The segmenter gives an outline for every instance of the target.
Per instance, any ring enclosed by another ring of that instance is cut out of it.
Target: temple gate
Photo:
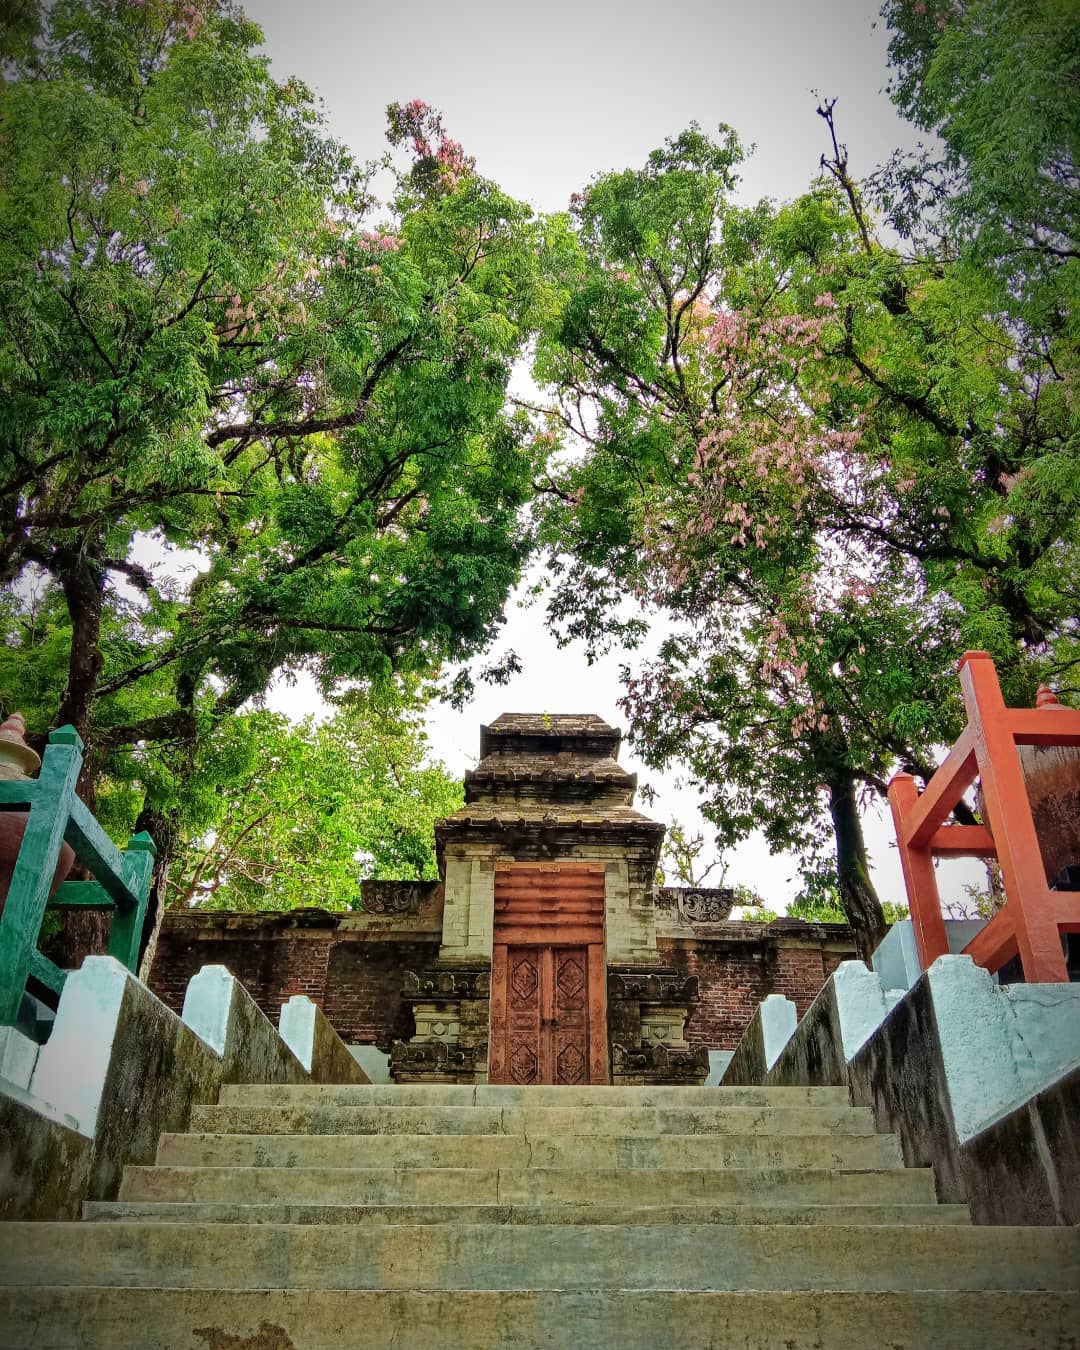
[[[515,1083],[702,1082],[708,1070],[707,1049],[686,1044],[685,1019],[698,998],[697,981],[664,966],[656,944],[656,875],[664,826],[633,809],[636,778],[617,763],[621,733],[593,715],[507,714],[481,730],[481,762],[466,774],[464,808],[435,827],[444,888],[442,941],[436,966],[406,977],[406,997],[412,1000],[418,1034],[395,1047],[392,1070],[399,1081],[485,1081]]]

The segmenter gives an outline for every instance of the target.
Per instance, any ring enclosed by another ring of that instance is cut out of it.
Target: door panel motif
[[[571,948],[567,949],[552,949],[553,979],[552,1001],[553,1007],[551,1031],[553,1035],[553,1081],[558,1084],[574,1084],[586,1081],[588,1045],[587,948]]]
[[[589,949],[585,947],[558,948],[530,946],[502,948],[493,964],[493,974],[505,969],[505,1002],[493,1000],[492,1037],[489,1078],[492,1082],[571,1084],[590,1082],[590,1048]],[[606,1076],[606,1064],[602,1066],[599,1074]]]
[[[542,1057],[541,1016],[541,983],[543,948],[520,948],[508,950],[507,1044],[505,1058],[509,1071],[509,1081],[523,1085],[542,1081],[540,1077]]]
[[[605,869],[603,863],[514,863],[495,869],[488,1078],[491,1083],[544,1084],[605,1083],[609,1080],[604,939]]]

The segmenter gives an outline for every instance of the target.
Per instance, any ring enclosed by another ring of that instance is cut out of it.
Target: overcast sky
[[[628,0],[549,0],[544,4],[370,0],[247,0],[243,8],[263,29],[275,76],[297,75],[324,100],[331,128],[362,161],[383,152],[386,104],[420,98],[443,111],[447,131],[477,158],[479,171],[542,211],[559,210],[595,174],[641,164],[649,151],[696,119],[708,131],[727,121],[755,151],[745,167],[739,197],[787,199],[804,190],[816,173],[827,130],[815,113],[818,95],[838,98],[837,118],[856,175],[864,175],[912,136],[884,94],[886,33],[877,19],[878,0],[674,0],[646,5]],[[542,612],[510,605],[504,642],[524,659],[524,672],[507,687],[484,689],[463,713],[433,708],[429,728],[434,751],[458,774],[476,760],[480,725],[504,711],[595,712],[619,726],[619,654],[589,668],[578,649],[558,650],[543,629]],[[758,839],[736,850],[727,880],[750,883],[780,909],[797,889],[793,859],[771,857]],[[883,899],[903,899],[903,886],[885,812],[866,820],[872,858]],[[622,760],[661,792],[652,814],[696,824],[695,795],[639,764],[625,748]],[[308,683],[275,691],[274,704],[297,716],[314,709],[318,699]]]

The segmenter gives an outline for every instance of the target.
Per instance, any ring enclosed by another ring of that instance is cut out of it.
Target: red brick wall
[[[259,942],[241,937],[179,942],[169,941],[164,930],[160,936],[149,980],[151,990],[178,1013],[181,1009],[188,982],[205,964],[224,964],[275,1023],[282,1003],[294,993],[305,993],[321,1004],[325,991],[325,965],[333,935],[299,939],[293,934],[283,940],[275,935]],[[311,975],[321,965],[324,978],[314,979]]]
[[[244,915],[173,913],[166,915],[157,943],[149,984],[154,993],[179,1013],[189,980],[206,964],[225,964],[276,1025],[281,1005],[294,994],[305,994],[319,1004],[346,1043],[373,1043],[387,1053],[395,1039],[408,1039],[414,1031],[410,1007],[400,998],[405,970],[422,971],[436,961],[439,949],[439,932],[395,932],[392,919],[379,928],[318,913],[300,912],[291,915],[257,914]]]
[[[400,999],[404,970],[421,971],[435,964],[439,951],[439,942],[400,942],[350,942],[337,944],[331,951],[323,1009],[329,1021],[347,1043],[372,1043],[388,1054],[395,1040],[407,1040],[416,1032],[410,1006]]]
[[[657,938],[662,962],[685,974],[699,977],[700,1004],[693,1008],[686,1024],[686,1039],[692,1043],[703,1043],[713,1050],[734,1049],[759,1002],[772,993],[792,998],[801,1017],[839,961],[855,957],[854,949],[849,940],[831,935],[824,939],[813,934],[776,936],[757,926],[732,924],[724,937]]]
[[[291,914],[168,913],[160,932],[150,980],[152,991],[179,1012],[188,982],[204,964],[225,964],[276,1024],[281,1004],[293,994],[303,993],[317,1001],[346,1043],[373,1043],[388,1053],[394,1040],[407,1040],[414,1032],[411,1010],[400,998],[404,972],[426,970],[437,961],[440,935],[436,916],[403,919],[330,915],[320,911],[295,911]],[[730,922],[711,926],[706,934],[657,937],[661,964],[699,978],[700,1002],[688,1017],[686,1038],[714,1049],[734,1049],[758,1002],[774,992],[792,997],[801,1016],[839,961],[855,956],[849,933],[840,926],[817,926],[781,921],[781,927]]]

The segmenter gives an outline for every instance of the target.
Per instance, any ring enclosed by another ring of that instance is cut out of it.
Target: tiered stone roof
[[[435,827],[440,849],[449,838],[476,831],[560,831],[572,829],[607,835],[613,832],[662,836],[664,827],[632,808],[638,779],[616,762],[622,734],[594,714],[503,714],[488,726],[481,727],[481,763],[465,774],[465,806]]]

